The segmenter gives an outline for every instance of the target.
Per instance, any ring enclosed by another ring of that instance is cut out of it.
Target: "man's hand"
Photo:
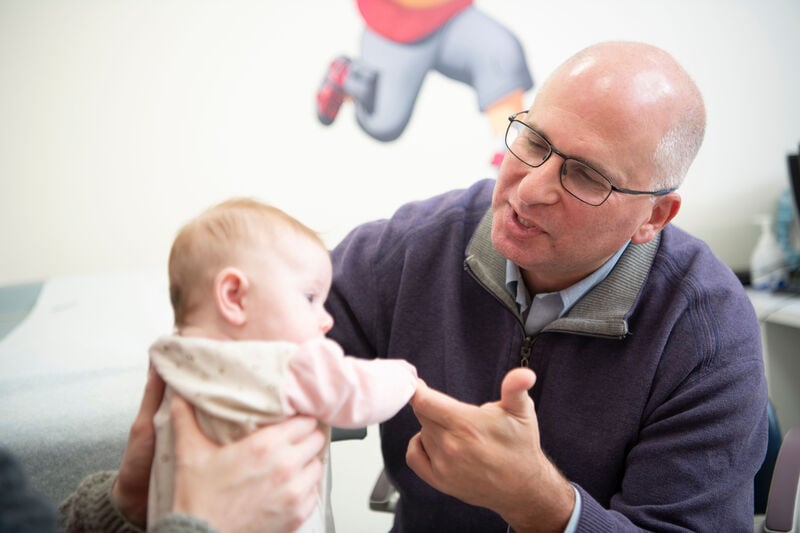
[[[425,481],[438,490],[471,504],[488,508],[498,512],[517,532],[540,531],[563,531],[574,508],[574,490],[541,451],[538,424],[532,401],[527,392],[535,383],[535,374],[527,368],[511,370],[503,380],[500,401],[488,403],[479,407],[463,403],[424,385],[419,386],[411,404],[422,428],[409,442],[406,458],[408,465]]]
[[[325,445],[325,438],[314,419],[307,417],[294,417],[278,424],[261,429],[239,441],[225,446],[217,445],[202,433],[188,403],[176,395],[172,401],[171,414],[175,435],[174,512],[192,515],[203,519],[222,531],[247,531],[280,532],[296,530],[308,517],[319,502],[318,488],[324,471],[319,456]]]
[[[139,411],[132,425],[117,477],[112,488],[112,497],[117,507],[126,519],[138,526],[143,528],[146,523],[149,481],[155,446],[155,432],[152,420],[163,398],[165,383],[151,366],[148,372],[148,377]]]

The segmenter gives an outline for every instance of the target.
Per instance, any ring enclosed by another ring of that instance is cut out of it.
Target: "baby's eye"
[[[314,302],[316,299],[316,295],[312,293],[307,293],[305,296],[309,303],[314,303]]]

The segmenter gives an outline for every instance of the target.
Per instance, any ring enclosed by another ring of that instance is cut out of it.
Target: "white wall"
[[[489,175],[490,136],[469,89],[434,74],[428,79],[409,127],[399,141],[383,145],[367,137],[354,123],[352,107],[344,107],[335,125],[325,129],[315,120],[314,95],[329,60],[339,52],[357,54],[361,23],[353,0],[79,0],[0,0],[0,284],[79,273],[161,266],[178,225],[207,206],[232,195],[250,195],[275,203],[323,233],[331,246],[358,222],[388,215],[403,202],[427,196]],[[772,210],[787,177],[785,154],[800,141],[800,3],[796,0],[563,0],[556,2],[525,0],[476,1],[478,5],[512,28],[524,43],[535,79],[542,80],[561,60],[589,43],[609,39],[643,39],[668,49],[688,68],[705,94],[710,118],[706,142],[683,190],[685,202],[677,223],[703,237],[734,268],[744,267],[756,237],[753,214]]]

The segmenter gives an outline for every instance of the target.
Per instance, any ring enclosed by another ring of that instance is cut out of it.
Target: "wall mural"
[[[470,85],[475,91],[480,112],[486,115],[494,142],[491,148],[490,163],[498,168],[505,152],[503,138],[509,115],[523,109],[524,93],[534,86],[521,43],[509,29],[475,7],[472,0],[357,0],[357,6],[365,25],[358,57],[337,56],[329,65],[316,96],[317,117],[323,125],[333,124],[344,102],[353,102],[357,122],[363,131],[378,141],[389,142],[400,137],[408,124],[418,95],[428,71],[436,71],[450,79]]]

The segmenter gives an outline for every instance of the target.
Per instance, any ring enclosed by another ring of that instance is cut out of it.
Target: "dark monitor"
[[[800,219],[800,146],[797,154],[788,154],[788,160],[790,185],[793,195],[796,214]]]
[[[777,228],[779,241],[784,249],[786,254],[790,272],[790,280],[788,289],[792,292],[800,293],[800,251],[797,247],[798,234],[797,236],[798,221],[800,221],[800,148],[796,154],[788,154],[787,159],[789,170],[790,197],[793,204],[794,211],[787,223],[788,227]]]

